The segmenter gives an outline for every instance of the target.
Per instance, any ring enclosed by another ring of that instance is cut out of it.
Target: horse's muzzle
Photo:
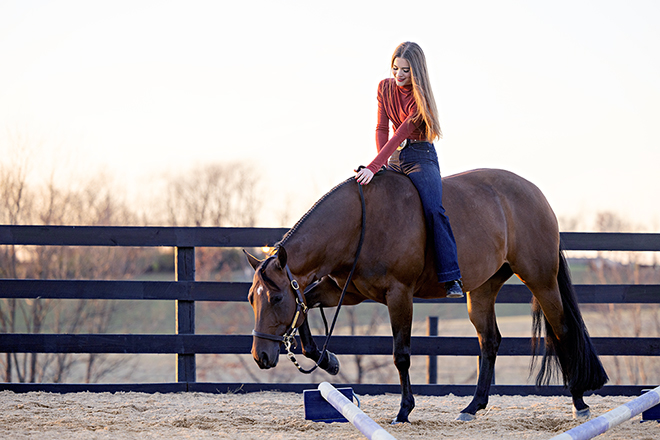
[[[257,350],[253,349],[253,357],[255,361],[261,369],[268,369],[273,368],[277,365],[279,358],[279,345],[278,350],[269,352],[265,350]]]

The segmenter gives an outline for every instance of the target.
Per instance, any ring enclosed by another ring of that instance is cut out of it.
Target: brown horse
[[[459,414],[458,420],[472,420],[477,411],[486,407],[501,335],[496,322],[494,306],[499,289],[515,273],[533,294],[534,342],[545,326],[545,352],[537,379],[537,385],[547,384],[556,368],[560,369],[565,385],[571,391],[575,416],[589,416],[589,408],[583,400],[584,391],[600,389],[608,378],[595,352],[579,310],[565,260],[560,249],[560,239],[556,217],[541,191],[527,180],[504,170],[483,169],[445,177],[443,203],[453,227],[470,319],[477,331],[481,351],[478,382],[472,402]],[[276,367],[283,335],[299,328],[304,355],[318,361],[320,356],[305,319],[306,306],[335,307],[352,266],[361,233],[361,201],[355,179],[348,179],[320,199],[276,245],[277,253],[263,261],[247,256],[256,273],[248,297],[255,314],[255,333],[251,354],[262,369]],[[385,170],[363,188],[366,207],[366,227],[363,246],[353,278],[348,286],[344,304],[351,305],[370,299],[388,306],[393,335],[394,363],[399,372],[402,392],[401,406],[394,422],[406,422],[415,404],[409,374],[413,298],[445,298],[446,292],[435,276],[432,243],[428,240],[419,196],[408,177]],[[335,374],[339,368],[335,356],[330,354],[322,359],[319,366]]]

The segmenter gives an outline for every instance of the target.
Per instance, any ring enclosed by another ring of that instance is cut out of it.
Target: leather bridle
[[[363,244],[366,226],[366,208],[362,185],[358,183],[359,192],[361,200],[362,214],[361,231],[360,238],[352,268],[346,281],[339,300],[330,329],[327,333],[325,342],[320,356],[314,367],[308,370],[301,367],[297,361],[291,347],[296,345],[295,337],[297,330],[296,324],[299,318],[301,313],[306,316],[309,309],[306,305],[304,295],[300,290],[298,282],[294,279],[287,263],[284,268],[291,286],[295,292],[296,310],[291,324],[285,333],[281,336],[259,332],[253,329],[251,334],[256,337],[273,341],[284,343],[287,352],[287,356],[302,373],[309,374],[317,368],[322,361],[327,350],[328,343],[334,329],[345,295],[347,289],[351,281],[356,268]]]
[[[306,316],[309,309],[306,304],[298,283],[293,277],[288,265],[287,263],[285,266],[285,270],[291,286],[295,294],[296,310],[291,324],[282,336],[259,332],[254,329],[252,331],[252,335],[264,339],[284,343],[288,353],[290,351],[290,347],[295,344],[295,336],[297,329],[296,323],[297,323],[301,313]]]

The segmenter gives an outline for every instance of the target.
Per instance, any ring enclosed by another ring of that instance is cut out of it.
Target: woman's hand
[[[374,175],[372,171],[367,168],[362,168],[357,172],[356,179],[361,185],[365,185],[369,183],[372,179]]]

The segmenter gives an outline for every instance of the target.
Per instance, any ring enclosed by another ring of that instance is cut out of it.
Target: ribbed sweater
[[[374,160],[367,166],[374,174],[383,166],[401,143],[406,139],[425,140],[424,122],[418,127],[412,122],[412,118],[416,111],[417,107],[414,99],[412,86],[398,87],[394,78],[389,78],[381,81],[378,87],[378,116],[376,130],[376,142],[378,153]],[[391,121],[394,129],[393,137],[389,139],[389,125]]]

